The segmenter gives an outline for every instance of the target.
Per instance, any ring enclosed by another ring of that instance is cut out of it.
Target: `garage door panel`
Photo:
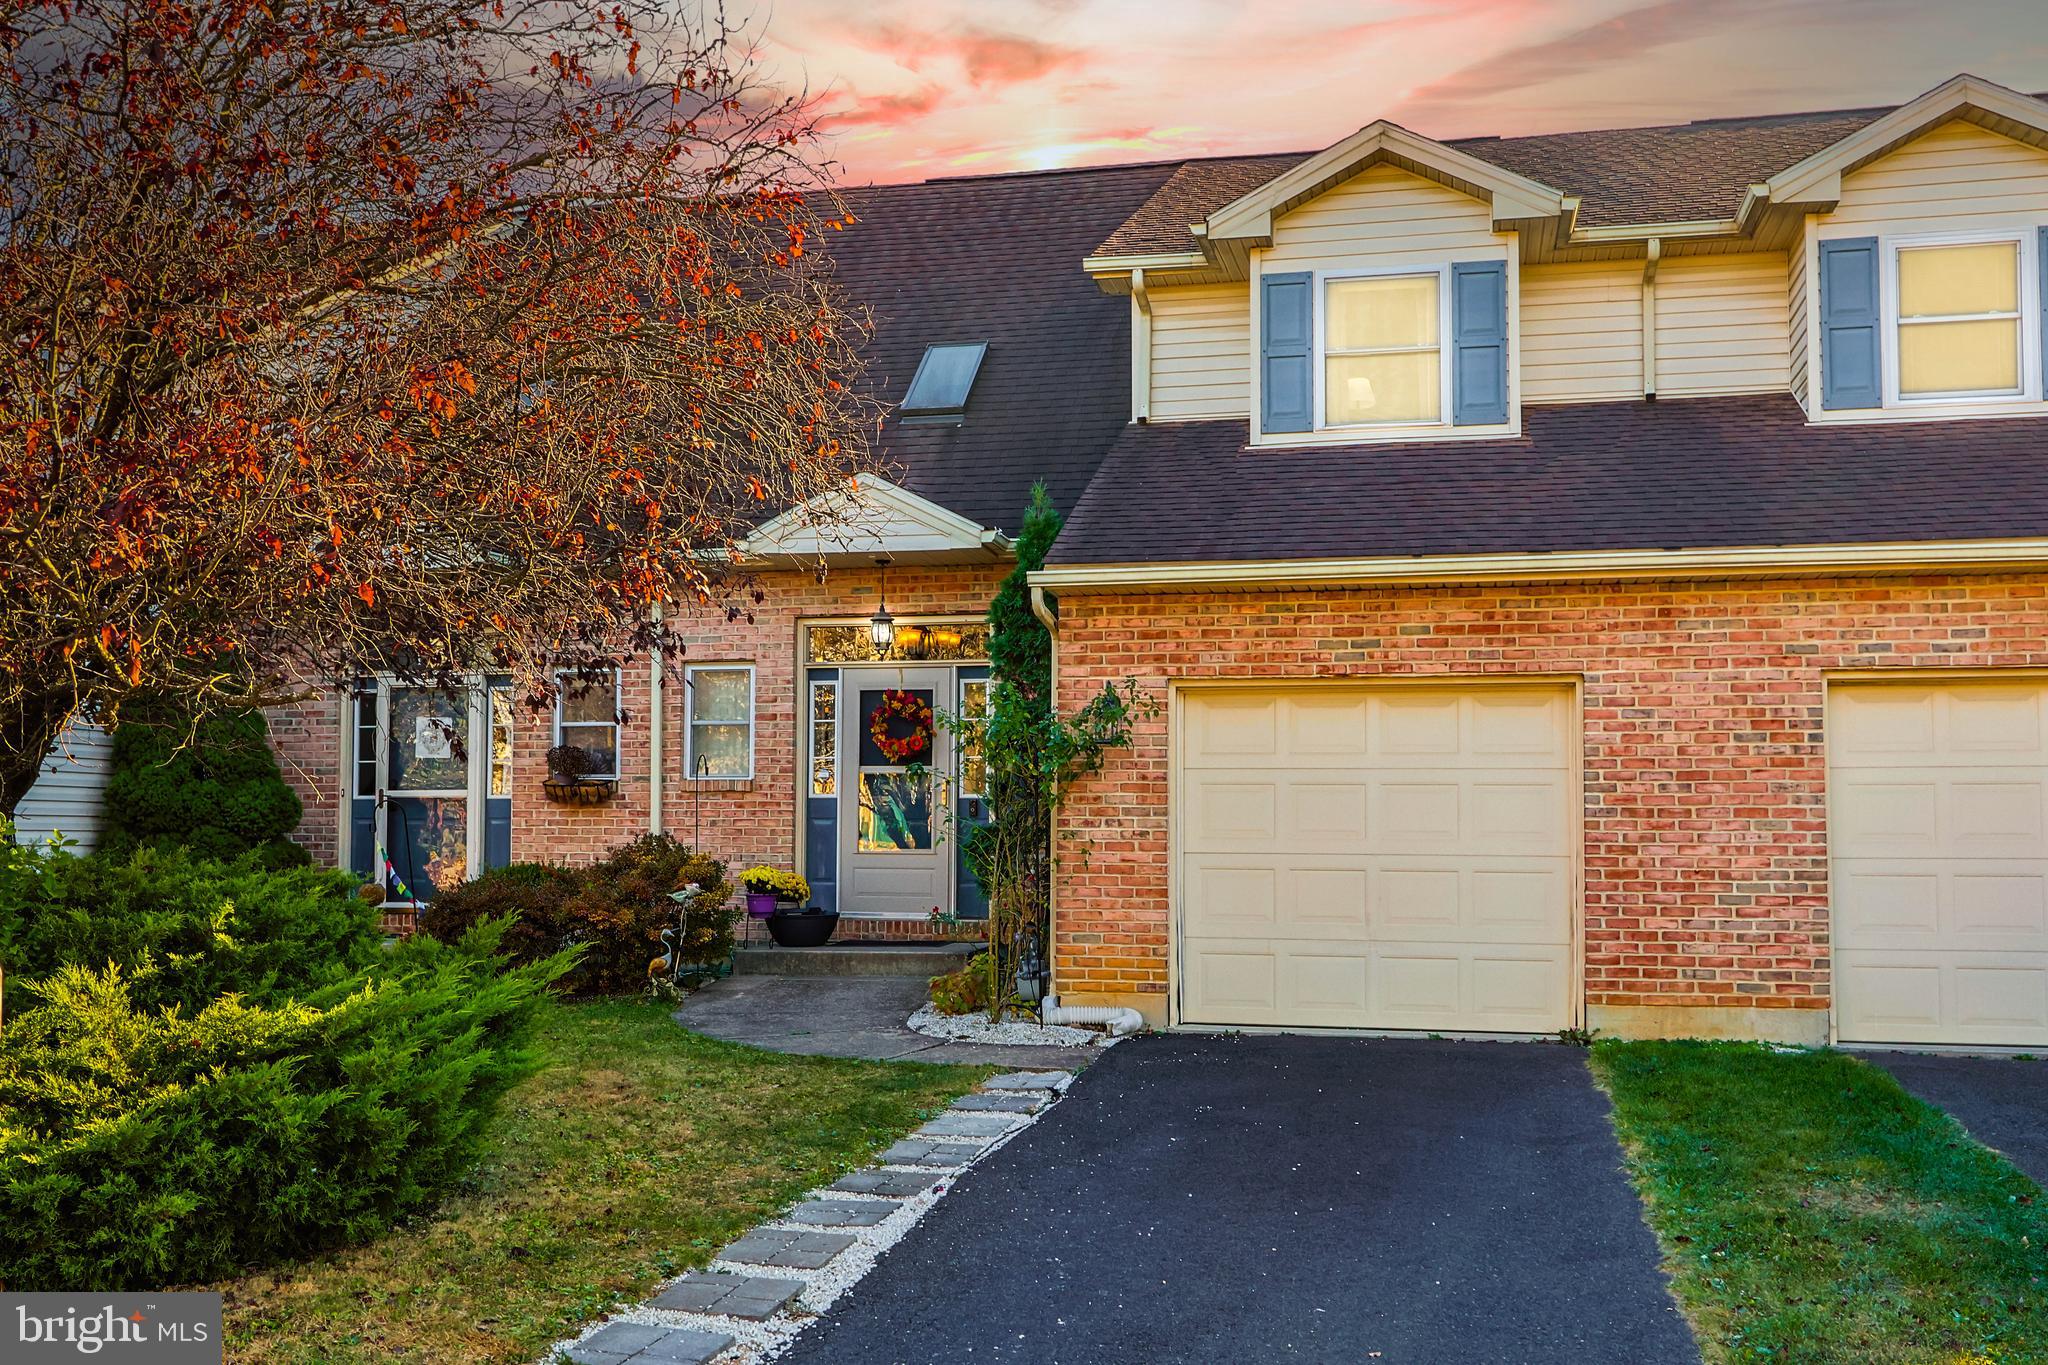
[[[1971,681],[1912,686],[1839,686],[1829,693],[1828,727],[1832,826],[1837,1033],[1846,1041],[2038,1045],[2048,1042],[2048,756],[2048,686],[2032,681]]]
[[[1474,689],[1334,686],[1268,692],[1270,711],[1233,693],[1188,695],[1178,784],[1186,817],[1178,821],[1182,1016],[1191,1023],[1539,1032],[1564,1026],[1569,1016],[1572,881],[1568,693],[1557,688]]]

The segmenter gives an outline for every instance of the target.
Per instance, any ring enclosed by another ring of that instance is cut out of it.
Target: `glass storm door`
[[[843,668],[840,681],[839,902],[841,912],[921,919],[935,909],[950,914],[953,904],[953,835],[945,815],[946,787],[943,776],[951,771],[951,735],[943,724],[931,724],[924,753],[902,757],[885,752],[873,734],[874,719],[889,690],[904,690],[935,712],[952,706],[953,671],[945,668]],[[909,735],[915,727],[901,718],[884,721],[884,732],[897,739]]]
[[[487,686],[466,687],[453,696],[436,688],[365,682],[356,694],[354,790],[350,864],[365,879],[383,882],[387,904],[425,903],[484,868],[509,862],[511,697],[507,680],[492,678]]]

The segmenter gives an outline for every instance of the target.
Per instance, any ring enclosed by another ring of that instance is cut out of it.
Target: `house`
[[[1067,1003],[1133,1004],[1158,1025],[1537,1033],[1559,1030],[2037,1047],[2048,1035],[2048,102],[1963,75],[1902,106],[1446,143],[1379,121],[1319,152],[934,182],[866,191],[840,267],[880,316],[875,373],[899,408],[884,432],[889,469],[840,534],[762,527],[763,603],[750,619],[704,621],[677,673],[642,666],[536,729],[483,687],[460,722],[493,738],[466,765],[405,752],[433,698],[378,688],[283,719],[277,742],[304,775],[309,840],[364,870],[372,846],[447,875],[504,857],[577,857],[658,826],[731,859],[797,862],[826,902],[894,934],[981,910],[936,804],[979,818],[972,756],[937,755],[945,790],[913,789],[864,735],[885,688],[971,710],[986,678],[978,626],[1031,480],[1045,478],[1069,521],[1035,587],[1055,628],[1058,687],[1066,705],[1128,677],[1160,705],[1062,811],[1054,910],[1054,985]],[[616,754],[617,799],[589,809],[541,801],[539,757],[559,733]],[[896,625],[886,654],[869,637],[884,606]]]

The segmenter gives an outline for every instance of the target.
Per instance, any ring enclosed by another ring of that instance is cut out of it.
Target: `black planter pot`
[[[835,931],[839,916],[834,912],[813,908],[808,910],[780,909],[765,919],[769,932],[776,945],[792,948],[817,947],[829,941]]]

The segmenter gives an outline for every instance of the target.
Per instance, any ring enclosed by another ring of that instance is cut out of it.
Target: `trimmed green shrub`
[[[595,994],[629,992],[645,984],[649,962],[663,951],[659,933],[676,926],[682,910],[682,960],[688,964],[722,963],[732,952],[737,911],[731,904],[724,866],[710,856],[694,853],[671,836],[649,834],[624,844],[593,865],[578,868],[529,863],[492,870],[440,894],[421,912],[420,929],[438,939],[453,942],[479,922],[509,914],[515,917],[504,942],[513,962],[534,961],[575,946],[583,949],[581,960],[563,983],[576,992]],[[668,894],[692,883],[702,888],[685,912]]]
[[[269,743],[267,725],[261,712],[226,713],[201,720],[195,727],[187,717],[159,709],[143,709],[124,719],[114,732],[112,767],[104,797],[105,828],[101,851],[119,858],[141,848],[187,847],[202,856],[227,861],[249,854],[274,867],[301,866],[311,861],[306,851],[287,837],[300,821],[303,805],[281,773]]]
[[[421,938],[395,950],[376,969],[300,1001],[264,1006],[227,996],[194,1013],[138,1009],[122,971],[68,966],[40,985],[41,1007],[11,1017],[0,1041],[0,1279],[13,1289],[111,1290],[210,1280],[247,1266],[303,1256],[370,1236],[441,1199],[474,1167],[500,1096],[537,1064],[526,1043],[550,982],[571,964],[555,958],[505,972],[494,957],[499,927],[491,925],[451,947]]]
[[[5,967],[11,1004],[34,999],[35,979],[53,976],[62,966],[120,967],[134,1008],[147,1011],[174,1004],[196,1013],[227,993],[241,993],[259,1002],[306,992],[351,975],[380,959],[379,911],[356,896],[356,878],[346,873],[310,868],[270,871],[251,856],[227,865],[175,850],[142,850],[129,860],[45,856],[26,849],[0,853],[0,965]]]
[[[929,999],[936,1010],[943,1015],[960,1015],[987,1011],[994,998],[993,957],[986,951],[975,953],[958,971],[934,976],[929,979]]]

